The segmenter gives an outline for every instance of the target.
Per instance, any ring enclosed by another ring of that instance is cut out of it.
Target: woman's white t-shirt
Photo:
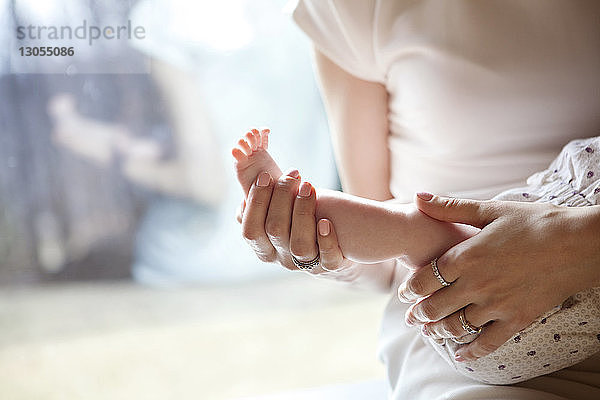
[[[545,168],[570,140],[600,135],[600,0],[452,0],[300,0],[293,14],[295,21],[312,40],[318,49],[342,68],[358,78],[385,84],[390,96],[389,111],[391,169],[390,190],[398,200],[409,202],[418,191],[479,199],[490,198],[508,188],[522,186],[529,175]],[[392,298],[384,317],[380,350],[386,364],[395,399],[517,399],[562,398],[600,398],[600,357],[591,358],[584,364],[511,387],[496,387],[479,384],[455,373],[403,323],[404,306]]]

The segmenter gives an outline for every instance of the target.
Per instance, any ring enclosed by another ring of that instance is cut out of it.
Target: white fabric
[[[600,1],[549,0],[452,0],[300,0],[294,12],[294,19],[315,43],[316,47],[345,70],[359,78],[385,84],[390,95],[390,146],[392,169],[390,188],[396,198],[409,202],[415,192],[424,190],[440,194],[483,199],[491,197],[508,188],[522,186],[527,176],[546,167],[566,143],[573,139],[596,136],[600,130]],[[458,375],[403,322],[404,305],[392,298],[384,318],[380,350],[394,388],[393,399],[544,399],[561,398],[540,392],[539,388],[567,398],[600,398],[600,356],[593,356],[579,371],[577,366],[510,387],[487,386]]]
[[[340,384],[292,391],[263,396],[244,397],[236,400],[349,400],[382,399],[386,396],[387,384],[384,380],[372,380],[346,384]]]

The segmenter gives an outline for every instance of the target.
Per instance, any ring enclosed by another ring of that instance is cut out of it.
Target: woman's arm
[[[320,52],[315,49],[315,58],[319,83],[328,117],[331,135],[338,169],[344,192],[361,197],[382,201],[394,198],[389,190],[390,168],[390,157],[388,147],[388,94],[384,85],[359,79],[344,71]]]

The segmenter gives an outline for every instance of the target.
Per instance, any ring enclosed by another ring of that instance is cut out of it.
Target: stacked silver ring
[[[314,267],[319,265],[320,261],[320,256],[318,253],[317,255],[314,259],[307,262],[299,261],[296,257],[292,255],[291,257],[294,264],[298,269],[303,270],[312,270],[313,268]]]
[[[466,319],[465,314],[465,310],[464,308],[460,311],[459,315],[459,319],[462,326],[464,330],[468,333],[472,335],[476,335],[482,332],[482,327],[475,327],[469,323]]]
[[[434,275],[442,285],[442,286],[446,287],[451,285],[451,283],[445,280],[440,273],[438,269],[437,262],[438,258],[435,258],[431,261],[431,265],[433,272]]]

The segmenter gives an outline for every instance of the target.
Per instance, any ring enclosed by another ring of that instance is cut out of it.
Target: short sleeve
[[[385,79],[385,73],[377,64],[375,44],[375,27],[377,4],[376,0],[299,0],[292,14],[295,22],[309,37],[313,42],[316,48],[347,72],[361,79],[383,83]]]

